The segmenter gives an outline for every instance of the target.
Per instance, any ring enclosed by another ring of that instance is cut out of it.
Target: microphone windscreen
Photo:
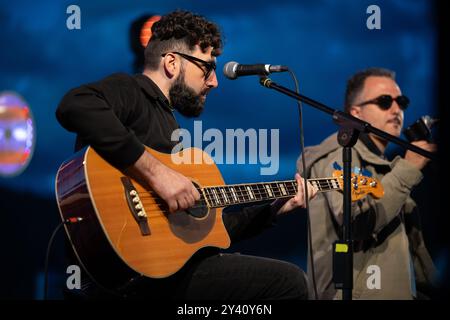
[[[237,62],[231,61],[224,65],[223,72],[224,75],[228,78],[233,80],[237,78],[237,76],[236,69],[239,64]]]

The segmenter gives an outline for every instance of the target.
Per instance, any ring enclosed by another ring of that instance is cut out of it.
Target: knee
[[[285,291],[284,297],[287,299],[298,300],[308,300],[308,282],[306,273],[300,268],[294,264],[290,264],[283,276]]]
[[[306,300],[307,300],[309,296],[308,287],[309,287],[308,283],[308,279],[306,274],[301,268],[297,267],[296,277],[294,283],[295,281],[295,287],[297,288],[298,292],[297,299]]]

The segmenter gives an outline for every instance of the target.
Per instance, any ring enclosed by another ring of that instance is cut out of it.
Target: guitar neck
[[[203,187],[201,190],[209,208],[225,207],[230,205],[241,204],[291,197],[296,195],[298,187],[296,180],[286,180],[288,181],[265,182],[259,183],[213,186]],[[321,178],[317,179],[307,179],[311,184],[316,187],[319,192],[322,192],[341,189],[337,178]]]

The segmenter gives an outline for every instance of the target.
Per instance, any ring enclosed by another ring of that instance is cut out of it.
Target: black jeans
[[[120,294],[107,292],[99,288],[90,280],[85,273],[82,277],[82,290],[65,290],[65,299],[87,300],[98,299],[102,300],[106,299],[157,300],[279,300],[296,300],[308,298],[308,291],[307,278],[303,270],[294,264],[278,260],[235,253],[233,254],[217,253],[195,258],[173,276],[162,279],[152,279],[143,277],[129,290]]]
[[[236,254],[217,254],[206,258],[198,263],[194,271],[183,279],[175,297],[176,299],[197,300],[283,300],[308,299],[307,287],[307,278],[304,272],[296,265],[283,261],[266,258]]]

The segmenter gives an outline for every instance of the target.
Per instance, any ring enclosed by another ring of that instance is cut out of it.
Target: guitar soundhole
[[[186,210],[187,213],[193,217],[196,218],[200,219],[205,217],[208,213],[208,208],[202,195],[201,193],[201,197],[199,201],[196,201],[194,206]],[[200,187],[200,186],[194,182],[193,183],[199,191]]]

